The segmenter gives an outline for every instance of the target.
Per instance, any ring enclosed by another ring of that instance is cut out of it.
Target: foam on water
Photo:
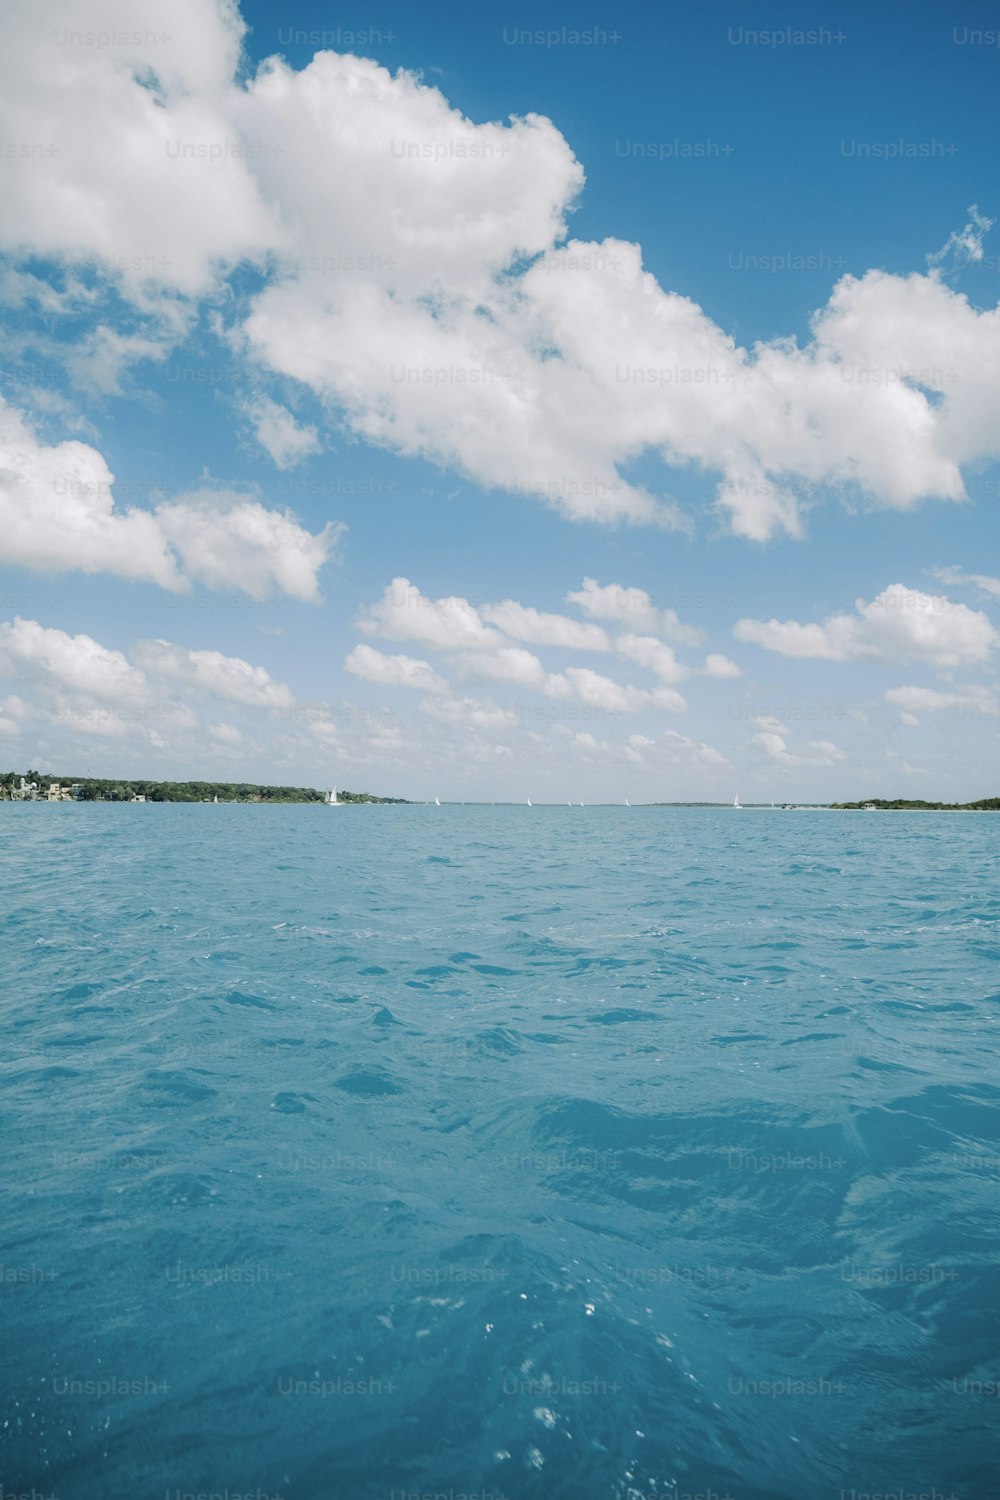
[[[1000,1493],[993,1441],[1000,1388],[995,1230],[1000,1162],[997,823],[989,814],[784,814],[664,809],[90,806],[9,806],[0,811],[4,1126],[8,1163],[2,1207],[3,1386],[0,1474],[4,1487],[73,1498],[228,1490],[305,1500],[398,1500],[414,1492],[485,1493],[517,1500],[682,1500],[685,1495],[781,1500],[912,1490],[974,1500]]]

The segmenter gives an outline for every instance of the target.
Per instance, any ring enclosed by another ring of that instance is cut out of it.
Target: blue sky
[[[417,798],[818,800],[871,794],[956,799],[994,794],[1000,717],[996,502],[1000,491],[1000,371],[997,38],[989,7],[769,7],[734,21],[725,8],[541,7],[519,16],[385,5],[331,18],[325,7],[183,1],[170,12],[137,0],[125,27],[111,3],[48,2],[14,11],[4,54],[0,308],[5,323],[0,449],[0,763],[70,772],[330,783]]]

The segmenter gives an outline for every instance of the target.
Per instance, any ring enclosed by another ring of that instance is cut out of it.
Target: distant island
[[[890,800],[874,798],[861,802],[830,803],[830,808],[834,810],[944,810],[967,811],[1000,811],[1000,797],[982,799],[964,804],[905,799],[894,799]]]
[[[228,802],[258,804],[325,803],[326,792],[312,788],[239,783],[190,781],[180,782],[82,777],[57,777],[29,769],[24,773],[0,773],[0,800],[27,801],[138,802]],[[407,799],[382,797],[363,792],[337,791],[337,802],[345,804],[400,804]]]

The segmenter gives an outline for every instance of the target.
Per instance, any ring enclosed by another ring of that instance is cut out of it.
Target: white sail
[[[336,806],[340,805],[338,800],[336,787],[333,787],[330,791],[326,799],[327,805]]]
[[[528,807],[532,807],[533,805],[529,796],[526,800],[526,802]]]
[[[441,805],[439,797],[435,797],[435,805],[438,807],[442,806]]]
[[[734,798],[733,807],[737,809],[741,809],[742,805],[740,802],[738,792]]]

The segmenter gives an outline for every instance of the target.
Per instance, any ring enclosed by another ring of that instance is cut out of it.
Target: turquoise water
[[[223,1492],[299,1500],[399,1500],[418,1492],[527,1500],[848,1499],[876,1493],[976,1500],[1000,1495],[997,1195],[1000,1161],[998,821],[990,815],[643,809],[0,806],[4,1139],[1,1483],[68,1500]]]

